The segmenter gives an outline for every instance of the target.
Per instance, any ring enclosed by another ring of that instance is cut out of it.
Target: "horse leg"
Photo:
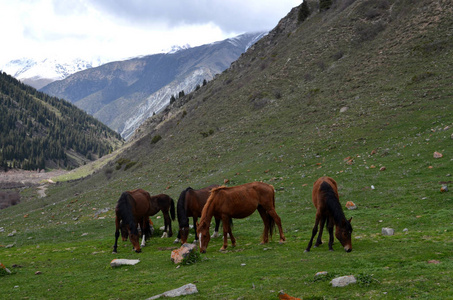
[[[173,234],[171,224],[171,219],[169,214],[168,211],[164,213],[164,219],[165,229],[164,229],[167,234],[166,236],[171,237]],[[163,235],[162,237],[164,237]]]
[[[215,218],[215,230],[211,237],[211,238],[215,238],[219,237],[219,233],[220,219]]]
[[[145,239],[146,237],[146,231],[145,226],[146,226],[145,222],[145,218],[143,218],[140,227],[141,225],[142,234],[142,238],[141,247],[145,247],[146,243]]]
[[[117,243],[119,236],[119,231],[120,230],[116,229],[115,234],[115,242],[113,248],[113,252],[111,253],[117,253]]]
[[[322,244],[322,236],[325,223],[326,220],[327,219],[322,217],[320,223],[320,228],[319,233],[317,239],[317,240],[314,247],[317,247]]]
[[[327,224],[329,235],[329,250],[332,251],[333,251],[333,247],[334,237],[333,230],[334,226],[334,222],[332,218],[329,218],[327,222]]]
[[[312,245],[313,241],[314,238],[317,233],[318,229],[319,219],[320,218],[316,217],[315,224],[312,230],[312,235],[307,247],[305,251],[303,252],[309,252]]]
[[[268,243],[269,226],[269,217],[270,217],[264,208],[260,205],[259,205],[257,209],[262,219],[264,224],[264,228],[263,233],[262,240],[260,244],[264,244]]]
[[[233,247],[236,245],[236,241],[232,234],[231,229],[229,225],[229,221],[228,218],[224,218],[222,219],[223,225],[223,245],[220,249],[220,251],[225,251],[227,247],[228,241],[228,234],[230,234],[230,236]]]
[[[287,240],[286,239],[285,236],[284,237],[281,221],[281,219],[276,212],[275,209],[273,209],[268,212],[268,213],[270,216],[274,221],[278,228],[280,236],[280,241],[278,242],[282,243]]]

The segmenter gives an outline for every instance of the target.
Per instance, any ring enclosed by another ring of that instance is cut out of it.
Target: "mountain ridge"
[[[190,92],[205,80],[210,80],[217,74],[229,67],[231,63],[253,43],[263,36],[265,32],[246,34],[230,39],[196,47],[181,49],[175,52],[155,54],[116,62],[112,62],[74,74],[63,80],[54,82],[42,88],[41,91],[70,101],[86,111],[127,138],[132,135],[139,124],[168,105],[171,96],[181,91]]]

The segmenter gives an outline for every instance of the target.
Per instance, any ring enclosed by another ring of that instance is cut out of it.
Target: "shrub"
[[[151,144],[155,144],[161,140],[163,138],[159,135],[157,135],[153,137],[151,141]]]

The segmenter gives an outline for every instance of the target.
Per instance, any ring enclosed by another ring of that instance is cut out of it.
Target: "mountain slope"
[[[42,169],[51,167],[74,168],[111,152],[122,143],[121,137],[106,126],[68,102],[49,96],[21,83],[16,79],[2,72],[0,76],[0,164],[3,169],[16,168],[29,170]]]
[[[235,38],[215,43],[164,54],[158,54],[122,61],[109,63],[99,67],[83,71],[73,75],[64,80],[52,83],[41,89],[48,94],[67,99],[112,128],[121,133],[123,137],[129,137],[142,122],[168,105],[171,96],[177,94],[181,91],[189,92],[193,90],[205,80],[210,80],[217,74],[223,71],[252,44],[262,37],[263,33],[256,34],[245,34]]]

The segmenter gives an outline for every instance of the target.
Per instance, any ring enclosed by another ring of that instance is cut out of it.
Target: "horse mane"
[[[185,197],[187,192],[193,188],[189,187],[180,193],[180,195],[177,204],[177,216],[180,227],[188,227],[189,225],[189,218],[187,217],[186,206],[186,202]]]
[[[136,234],[138,235],[137,227],[134,218],[132,210],[131,201],[134,201],[129,193],[130,192],[123,192],[118,200],[116,208],[117,214],[119,214],[124,225],[129,225],[129,230],[130,230],[132,234]]]
[[[203,228],[201,227],[206,226],[209,228],[210,223],[212,218],[212,213],[209,217],[209,221],[207,217],[209,211],[212,210],[211,207],[213,205],[213,201],[215,194],[217,194],[219,190],[222,190],[228,187],[224,186],[219,186],[221,187],[213,188],[211,191],[210,195],[207,200],[202,212],[200,219],[200,224],[199,222],[198,228]]]
[[[335,224],[341,224],[343,220],[344,220],[347,225],[348,229],[352,228],[350,224],[347,220],[345,216],[337,195],[332,187],[328,182],[325,181],[321,183],[320,190],[324,193],[326,201],[326,204],[329,211],[332,215],[334,219]]]

